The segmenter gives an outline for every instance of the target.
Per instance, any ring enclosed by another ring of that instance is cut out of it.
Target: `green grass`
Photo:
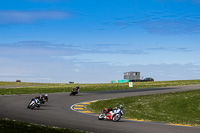
[[[191,91],[172,93],[164,94],[160,94],[141,96],[130,97],[120,98],[109,100],[104,100],[93,103],[87,106],[87,110],[88,109],[94,112],[98,113],[106,107],[108,108],[111,107],[119,106],[121,103],[124,107],[124,116],[122,117],[128,118],[144,120],[147,120],[163,122],[169,123],[182,124],[196,125],[200,126],[200,90],[193,90],[195,91]]]
[[[24,82],[6,82],[0,81],[0,86],[14,86],[27,85],[45,85],[45,83],[38,83]],[[47,83],[46,85],[48,85]]]
[[[5,119],[1,119],[0,122],[0,133],[35,133],[39,132],[44,133],[87,133],[89,132],[77,131],[78,130],[73,130],[62,128],[53,128],[53,127],[37,125],[23,122],[18,121],[14,121]]]
[[[33,83],[17,82],[19,83],[13,82],[0,82],[0,86],[10,86],[14,85],[15,86],[20,86],[16,88],[8,88],[0,89],[0,95],[5,95],[20,94],[24,94],[43,93],[48,93],[65,92],[69,92],[71,91],[73,87],[77,86],[78,84],[73,84],[45,83]],[[177,81],[165,81],[145,82],[134,82],[132,88],[129,88],[129,87],[128,83],[117,83],[113,84],[109,83],[105,84],[79,84],[80,87],[80,92],[93,91],[112,90],[118,90],[131,89],[148,88],[162,87],[177,86],[191,85],[200,84],[200,80],[179,80]],[[19,87],[23,85],[36,85],[38,86],[23,87]]]

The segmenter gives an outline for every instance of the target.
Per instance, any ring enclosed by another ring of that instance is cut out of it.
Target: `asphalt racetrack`
[[[69,96],[69,93],[55,93],[49,94],[49,101],[40,107],[33,110],[27,109],[27,106],[30,100],[40,94],[22,95],[14,95],[0,96],[0,118],[6,118],[39,124],[60,127],[80,130],[84,131],[88,131],[98,133],[200,133],[200,127],[193,127],[177,126],[156,122],[143,122],[131,121],[122,119],[118,122],[114,122],[105,120],[102,121],[98,120],[97,116],[90,115],[81,113],[71,110],[71,106],[74,104],[86,101],[98,100],[99,99],[115,98],[129,96],[145,95],[150,94],[164,93],[189,90],[200,89],[200,85],[191,85],[193,86],[173,87],[158,88],[146,89],[128,90],[116,91],[111,91],[91,92],[85,93],[81,92],[81,85],[80,88],[80,93],[76,96]]]

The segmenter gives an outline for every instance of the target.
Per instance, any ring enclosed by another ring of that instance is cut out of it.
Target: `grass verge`
[[[122,117],[126,118],[144,120],[158,121],[159,122],[171,123],[187,125],[196,126],[200,126],[200,90],[193,90],[195,91],[191,91],[172,93],[164,94],[160,94],[141,96],[130,97],[120,98],[108,100],[104,100],[93,103],[92,103],[86,107],[93,112],[100,113],[100,111],[106,108],[118,106],[121,104],[124,106],[124,116]]]
[[[0,81],[0,86],[16,86],[29,85],[47,85],[50,83],[38,83],[24,82],[8,82]]]
[[[164,81],[146,82],[134,82],[132,88],[129,88],[129,83],[119,83],[113,84],[109,83],[105,84],[79,84],[80,87],[80,92],[93,91],[112,90],[118,90],[131,89],[148,88],[163,87],[176,86],[193,85],[200,84],[200,80],[180,80],[176,81]],[[48,83],[50,84],[44,83],[45,84],[39,83],[27,83],[19,82],[21,83],[7,82],[0,82],[0,86],[8,86],[15,85],[19,86],[19,87],[13,88],[1,88],[0,91],[0,95],[5,95],[20,94],[24,94],[43,93],[50,93],[65,92],[69,92],[71,91],[73,87],[77,86],[78,84],[60,84]],[[34,85],[38,85],[36,86],[24,87],[20,87],[20,86],[25,85],[29,85],[27,84]]]
[[[44,126],[32,124],[27,123],[23,122],[16,121],[5,119],[1,119],[0,122],[0,132],[3,133],[35,133],[39,132],[44,133],[89,133],[87,132],[80,131],[67,129],[63,128],[58,128],[46,126]]]

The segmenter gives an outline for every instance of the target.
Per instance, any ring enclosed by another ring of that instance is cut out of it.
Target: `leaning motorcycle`
[[[117,107],[116,109],[107,109],[106,107],[98,117],[99,120],[103,120],[106,119],[107,120],[111,120],[115,122],[119,121],[121,118],[121,117],[123,114],[122,108]]]
[[[27,108],[34,109],[36,107],[40,108],[38,107],[40,107],[40,103],[39,99],[32,99],[29,103],[27,107]]]
[[[73,88],[70,94],[70,96],[72,95],[76,96],[74,95],[78,94],[78,89],[77,88]]]

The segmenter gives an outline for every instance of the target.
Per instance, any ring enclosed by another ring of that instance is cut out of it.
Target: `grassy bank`
[[[6,82],[0,81],[0,86],[16,86],[29,85],[49,85],[45,83],[38,83],[24,82]]]
[[[135,89],[144,88],[166,87],[172,86],[176,86],[193,85],[200,84],[200,80],[179,80],[177,81],[164,81],[146,82],[135,82],[134,81],[132,89],[131,87],[130,89],[128,83],[119,83],[113,84],[109,83],[105,84],[79,84],[80,87],[80,92],[91,91],[113,90]],[[8,82],[4,83],[5,82],[0,82],[0,86],[10,86],[12,85],[17,86],[15,85],[20,86],[16,88],[1,88],[0,91],[0,95],[22,94],[44,93],[48,93],[65,92],[69,92],[71,91],[73,87],[77,86],[78,84],[60,84],[48,83],[50,84],[44,83],[46,84],[38,83],[25,83],[21,82],[21,83],[12,82]],[[20,87],[22,85],[30,85],[28,84],[33,85],[38,85],[36,86],[24,87]]]
[[[35,133],[39,132],[44,133],[88,133],[86,132],[80,131],[67,129],[61,128],[56,128],[45,126],[43,126],[32,124],[27,123],[23,122],[8,120],[3,119],[1,120],[0,121],[0,133]]]
[[[148,120],[155,121],[170,123],[186,124],[193,125],[200,125],[200,90],[194,90],[196,91],[179,92],[175,93],[163,94],[150,95],[142,96],[131,97],[121,98],[111,100],[107,100],[99,101],[95,103],[93,103],[87,106],[87,110],[88,109],[94,112],[98,113],[106,107],[108,108],[110,107],[112,108],[121,104],[124,106],[124,116],[122,117],[128,118],[144,120]]]

